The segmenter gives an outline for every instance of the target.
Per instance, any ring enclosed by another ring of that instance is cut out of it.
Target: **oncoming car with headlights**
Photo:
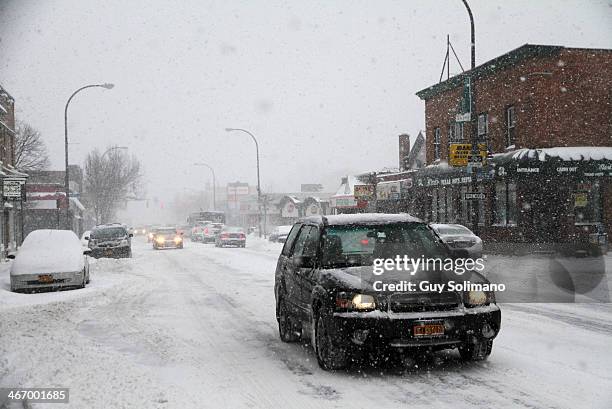
[[[426,223],[405,214],[361,214],[355,215],[317,216],[303,219],[293,226],[278,260],[275,279],[276,314],[280,338],[286,342],[296,341],[303,337],[311,340],[319,365],[328,370],[344,368],[354,357],[367,353],[376,355],[388,350],[417,351],[457,348],[464,360],[485,360],[491,352],[493,341],[500,329],[501,313],[492,291],[439,291],[452,281],[468,284],[479,284],[478,288],[487,288],[488,281],[476,271],[465,272],[460,275],[437,268],[426,263],[411,272],[390,269],[383,274],[374,274],[373,264],[376,259],[393,259],[406,256],[431,260],[439,258],[452,260],[453,255]],[[436,290],[422,291],[417,283],[427,281]],[[374,282],[390,283],[381,291],[376,292]]]
[[[173,248],[178,249],[183,249],[183,235],[178,229],[171,227],[166,228],[159,228],[155,231],[153,239],[153,249]]]

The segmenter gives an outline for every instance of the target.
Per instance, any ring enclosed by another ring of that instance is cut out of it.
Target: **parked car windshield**
[[[92,239],[107,239],[123,237],[127,236],[127,231],[122,227],[111,227],[107,228],[102,228],[93,230],[90,237]]]
[[[330,226],[324,230],[323,245],[323,265],[328,267],[343,266],[348,265],[352,266],[371,265],[376,258],[394,258],[398,255],[416,258],[423,256],[427,258],[446,257],[448,252],[425,224],[417,223],[393,223],[395,224]]]

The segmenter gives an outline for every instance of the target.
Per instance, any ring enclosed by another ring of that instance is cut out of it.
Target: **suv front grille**
[[[460,302],[459,295],[453,292],[445,292],[441,293],[433,292],[418,292],[416,293],[404,293],[391,295],[389,301],[389,311],[394,313],[417,312],[440,311],[446,311],[453,310],[459,307]]]

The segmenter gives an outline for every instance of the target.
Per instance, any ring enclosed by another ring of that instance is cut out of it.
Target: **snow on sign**
[[[25,183],[24,179],[3,178],[2,189],[3,197],[9,199],[18,199],[22,197],[23,192],[22,187]]]
[[[485,193],[477,192],[466,192],[468,193],[464,193],[464,200],[484,200],[486,197]]]

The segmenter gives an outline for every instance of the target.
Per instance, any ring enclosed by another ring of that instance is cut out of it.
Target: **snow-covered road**
[[[457,408],[525,407],[532,408],[607,408],[612,406],[612,304],[515,304],[502,306],[502,329],[488,362],[462,365],[456,353],[439,353],[408,369],[400,366],[360,368],[330,374],[319,369],[312,351],[306,344],[284,344],[278,339],[274,311],[274,269],[281,246],[252,239],[246,249],[219,249],[209,245],[187,243],[184,250],[154,251],[135,238],[133,260],[99,260],[91,266],[92,283],[84,290],[37,294],[10,294],[6,265],[0,273],[0,386],[70,387],[70,408],[396,408],[400,407]],[[33,404],[33,408],[60,406]]]

